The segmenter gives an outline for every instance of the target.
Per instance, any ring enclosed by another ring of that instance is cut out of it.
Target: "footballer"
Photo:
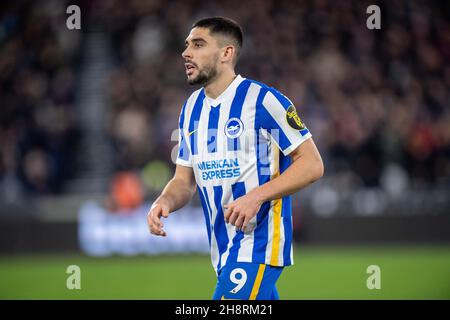
[[[185,49],[182,53],[188,84],[202,86],[183,103],[179,119],[179,141],[175,175],[154,202],[147,215],[150,232],[155,235],[166,236],[161,217],[167,218],[171,213],[186,205],[197,191],[203,208],[211,255],[211,261],[217,276],[217,285],[212,299],[279,299],[276,283],[284,267],[293,265],[292,230],[292,202],[291,195],[322,177],[324,169],[322,160],[309,131],[299,116],[293,103],[279,91],[262,83],[236,75],[235,68],[243,43],[242,29],[235,21],[222,17],[200,19],[193,25],[185,42]]]

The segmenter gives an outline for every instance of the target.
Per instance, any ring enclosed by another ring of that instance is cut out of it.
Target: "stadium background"
[[[292,99],[312,133],[325,161],[326,173],[322,180],[295,196],[294,217],[296,266],[285,270],[279,282],[281,299],[450,299],[450,45],[449,4],[444,1],[256,1],[136,1],[22,1],[0,3],[0,299],[117,299],[210,299],[216,280],[205,247],[206,235],[197,199],[186,209],[167,220],[169,237],[163,241],[147,234],[145,212],[173,173],[172,153],[176,144],[174,136],[181,104],[193,89],[186,84],[181,53],[190,25],[198,18],[222,14],[241,22],[245,33],[244,46],[237,72],[276,87]],[[66,29],[66,7],[74,3],[81,7],[81,30]],[[381,7],[381,30],[366,29],[367,7],[373,3]],[[78,265],[81,269],[81,290],[66,289],[67,266]],[[381,290],[369,290],[366,286],[368,265],[381,267]]]

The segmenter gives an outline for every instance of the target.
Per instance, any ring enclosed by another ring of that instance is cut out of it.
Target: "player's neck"
[[[211,83],[207,85],[204,87],[205,91],[205,94],[210,98],[215,99],[221,95],[228,87],[233,81],[236,77],[236,75],[234,71],[230,71],[228,72],[224,72],[221,76]]]

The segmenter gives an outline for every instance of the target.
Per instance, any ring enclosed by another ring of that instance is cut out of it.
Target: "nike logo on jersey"
[[[188,138],[190,136],[198,130],[197,129],[193,130],[193,131],[188,133]]]

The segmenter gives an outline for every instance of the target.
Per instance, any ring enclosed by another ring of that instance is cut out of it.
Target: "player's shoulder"
[[[262,92],[266,94],[269,93],[270,93],[277,97],[281,96],[285,97],[283,93],[281,93],[281,91],[274,87],[258,81],[251,79],[245,79],[248,81],[257,86],[262,90],[263,90]]]
[[[203,93],[204,89],[203,87],[202,87],[198,89],[191,93],[192,94],[188,97],[187,101],[195,99],[202,94],[205,94]]]
[[[191,112],[193,107],[198,99],[204,96],[204,90],[203,88],[199,88],[190,94],[190,96],[185,100],[183,104],[182,111],[184,113],[189,112],[187,113]]]
[[[261,89],[266,91],[270,89],[276,89],[272,87],[271,87],[264,83],[257,81],[253,79],[245,78],[244,81],[247,81]]]
[[[251,82],[253,84],[259,87],[261,91],[261,101],[264,101],[266,97],[277,101],[284,105],[287,104],[292,104],[288,97],[284,95],[281,91],[274,87],[258,81],[250,79],[245,79]]]

